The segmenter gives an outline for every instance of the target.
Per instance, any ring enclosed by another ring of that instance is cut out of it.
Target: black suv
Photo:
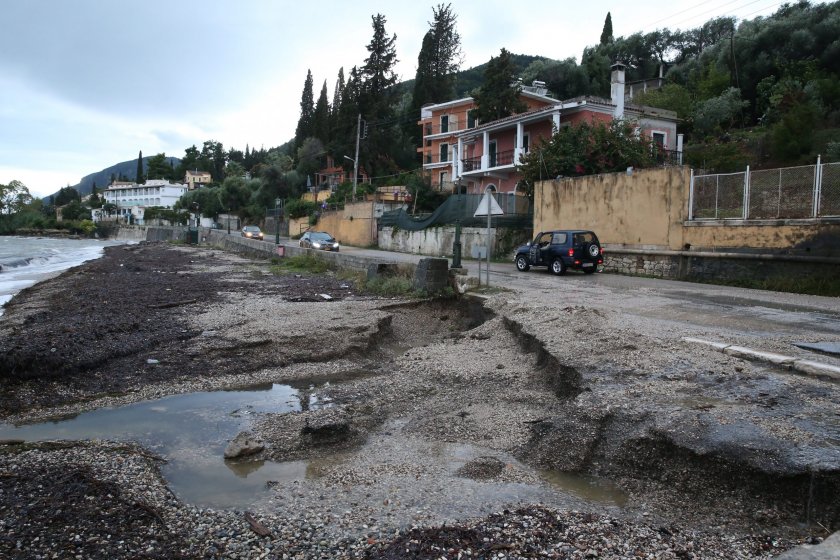
[[[577,269],[589,274],[593,273],[602,268],[603,262],[603,252],[598,239],[594,232],[583,230],[555,230],[539,233],[534,240],[518,248],[515,253],[514,260],[517,269],[522,272],[527,271],[532,266],[547,266],[551,272],[557,275],[563,275],[567,269]]]

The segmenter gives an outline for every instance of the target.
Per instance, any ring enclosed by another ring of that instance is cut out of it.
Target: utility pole
[[[361,115],[359,112],[357,122],[357,134],[355,151],[354,166],[353,189],[353,200],[355,203],[357,189],[358,171],[359,149],[361,129],[360,130],[361,120]]]

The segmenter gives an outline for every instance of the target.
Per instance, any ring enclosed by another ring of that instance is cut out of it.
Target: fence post
[[[821,157],[818,153],[815,169],[814,178],[814,186],[812,212],[812,217],[817,218],[820,214],[821,185],[822,183],[822,170]]]
[[[750,166],[747,164],[744,180],[743,207],[742,217],[746,221],[749,217],[749,211],[750,189]]]
[[[694,172],[693,167],[690,171],[690,184],[689,197],[688,220],[692,222],[694,215],[693,209],[694,201],[694,190],[695,186],[694,181]]]
[[[716,177],[716,185],[715,206],[715,219],[719,219],[719,182],[720,174],[718,174],[714,177]]]

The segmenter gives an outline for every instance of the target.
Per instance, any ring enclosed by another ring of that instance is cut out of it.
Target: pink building
[[[612,66],[611,99],[584,97],[561,101],[546,96],[544,88],[535,92],[542,84],[538,82],[529,88],[523,88],[522,96],[529,106],[528,111],[484,124],[458,119],[474,106],[472,97],[424,108],[420,123],[424,126],[423,167],[431,176],[433,186],[443,190],[452,190],[456,180],[470,193],[481,193],[488,187],[500,192],[515,192],[520,178],[517,167],[521,159],[539,139],[549,139],[555,129],[581,122],[609,122],[620,117],[635,123],[640,133],[653,140],[667,152],[675,152],[677,161],[681,164],[682,138],[676,134],[677,117],[673,111],[625,104],[624,65],[617,63]],[[461,122],[467,125],[458,127]]]

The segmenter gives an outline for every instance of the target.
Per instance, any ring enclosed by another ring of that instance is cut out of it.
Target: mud
[[[333,275],[272,275],[265,264],[213,251],[146,243],[135,248],[111,247],[104,258],[25,291],[8,305],[0,330],[0,416],[6,421],[28,421],[176,393],[273,382],[297,386],[333,406],[291,413],[258,415],[251,428],[268,446],[252,461],[311,461],[313,477],[277,483],[253,509],[283,519],[299,512],[342,519],[319,528],[326,542],[363,534],[380,545],[371,557],[398,557],[402,549],[419,558],[456,545],[488,553],[513,549],[484,547],[484,533],[453,524],[522,503],[616,515],[630,523],[651,522],[690,530],[755,535],[756,556],[775,538],[799,540],[825,536],[837,527],[840,490],[840,432],[836,386],[677,344],[670,335],[636,328],[640,319],[600,305],[555,306],[530,294],[502,293],[485,299],[422,301],[384,300],[360,294],[349,280]],[[602,477],[628,498],[622,507],[585,501],[556,491],[539,473],[548,470]],[[386,546],[394,530],[424,526]],[[119,519],[108,522],[119,533]],[[551,515],[530,512],[550,522]]]

